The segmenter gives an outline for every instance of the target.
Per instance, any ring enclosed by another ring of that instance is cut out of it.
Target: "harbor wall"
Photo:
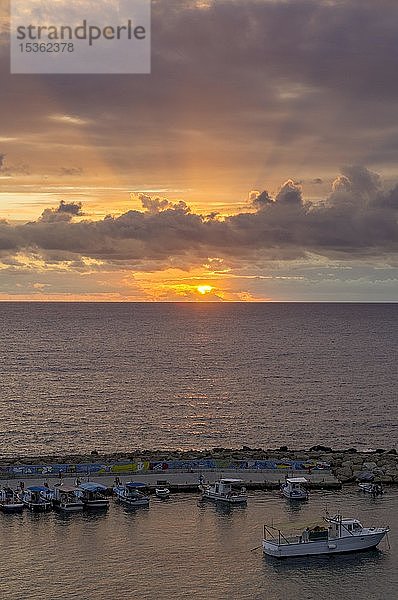
[[[109,474],[120,475],[130,473],[153,473],[166,474],[170,472],[197,472],[217,470],[229,470],[243,471],[248,470],[289,472],[293,471],[308,472],[314,471],[321,472],[330,471],[330,465],[318,463],[314,461],[290,460],[283,461],[273,460],[262,460],[204,459],[193,459],[191,460],[153,460],[108,462],[103,461],[82,463],[23,464],[15,465],[0,465],[0,477],[9,476],[52,475],[105,475]]]
[[[215,448],[208,451],[135,451],[129,454],[121,453],[102,455],[96,450],[86,455],[6,458],[0,460],[0,479],[32,477],[114,476],[128,474],[153,474],[163,478],[172,473],[225,471],[269,473],[268,481],[284,479],[286,475],[292,473],[304,475],[330,475],[342,484],[352,482],[365,473],[371,474],[376,479],[388,484],[398,483],[398,456],[395,449],[389,451],[380,449],[374,451],[360,452],[353,448],[346,450],[334,450],[321,445],[308,450],[289,450],[286,446],[275,450],[254,449],[247,447],[236,449]]]

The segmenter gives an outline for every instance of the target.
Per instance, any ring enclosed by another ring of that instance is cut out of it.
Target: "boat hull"
[[[90,500],[88,501],[84,501],[84,503],[83,508],[87,510],[107,510],[109,507],[109,501],[107,500]]]
[[[24,508],[24,504],[22,503],[8,503],[6,504],[0,504],[0,510],[5,513],[20,513],[22,512]]]
[[[161,499],[168,499],[170,496],[170,491],[168,490],[155,489],[155,496]]]
[[[282,488],[282,493],[284,497],[290,500],[304,501],[308,500],[308,492],[304,491],[305,490],[295,491],[294,493]]]
[[[247,496],[243,495],[229,496],[222,496],[215,494],[211,492],[206,492],[202,494],[202,499],[211,501],[216,502],[221,502],[227,504],[233,505],[240,504],[247,504]]]
[[[128,508],[132,508],[149,506],[149,499],[145,498],[135,500],[126,498],[116,497],[117,501],[124,506]]]
[[[262,544],[263,552],[267,555],[279,558],[320,555],[356,552],[375,548],[382,540],[388,531],[383,529],[374,533],[361,535],[349,536],[337,539],[286,544],[280,544],[267,540],[263,540]]]
[[[60,503],[54,502],[54,506],[55,510],[68,513],[71,512],[75,512],[82,511],[84,507],[84,503]]]
[[[45,512],[50,511],[52,507],[50,502],[42,503],[38,503],[24,502],[24,505],[32,512]]]

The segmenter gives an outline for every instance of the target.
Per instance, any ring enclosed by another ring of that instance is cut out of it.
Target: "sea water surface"
[[[274,492],[250,492],[247,507],[224,507],[200,501],[198,495],[190,494],[173,495],[168,502],[152,498],[150,508],[130,511],[113,504],[106,514],[78,514],[63,516],[56,513],[11,515],[0,514],[0,597],[4,600],[107,600],[114,598],[153,600],[186,599],[195,600],[319,600],[324,598],[334,600],[394,600],[398,587],[398,491],[390,488],[383,498],[375,500],[355,490],[339,492],[313,492],[308,503],[293,505]],[[326,506],[331,513],[341,509],[346,516],[358,516],[365,525],[391,525],[390,550],[386,541],[381,543],[380,549],[345,555],[279,560],[263,556],[260,548],[263,523],[289,523],[302,528],[324,512]]]
[[[20,303],[0,303],[0,455],[9,456],[58,452],[130,450],[134,448],[210,448],[215,446],[306,447],[319,443],[335,447],[382,448],[396,446],[398,373],[397,366],[398,326],[398,304],[302,304],[292,303],[224,304],[212,303],[198,304]]]

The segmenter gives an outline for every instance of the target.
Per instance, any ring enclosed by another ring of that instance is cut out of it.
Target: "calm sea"
[[[294,600],[392,600],[397,597],[398,581],[398,521],[397,517],[398,491],[390,489],[383,498],[375,500],[355,491],[313,493],[308,504],[294,507],[275,492],[258,492],[250,494],[247,508],[225,508],[199,502],[196,494],[175,495],[167,503],[153,499],[149,508],[129,512],[113,504],[107,514],[88,515],[78,514],[63,517],[56,513],[12,515],[0,514],[0,597],[4,600],[105,600],[117,598],[151,600]],[[301,527],[323,513],[326,505],[330,512],[340,510],[360,518],[364,525],[390,524],[392,528],[390,535],[391,550],[383,540],[379,550],[340,556],[279,560],[263,557],[260,549],[253,550],[261,543],[263,522],[293,523]]]
[[[52,452],[129,450],[135,448],[207,448],[217,446],[289,447],[298,448],[320,443],[334,447],[387,448],[396,445],[398,376],[397,363],[398,331],[398,304],[212,304],[88,304],[0,303],[0,385],[0,455],[44,454]]]

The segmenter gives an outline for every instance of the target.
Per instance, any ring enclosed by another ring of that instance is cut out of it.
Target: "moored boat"
[[[16,491],[6,485],[0,492],[0,510],[5,513],[12,513],[23,512],[24,504],[21,500]]]
[[[343,518],[340,514],[332,517],[328,517],[319,523],[310,525],[293,535],[270,525],[264,525],[264,531],[262,543],[263,552],[268,555],[280,558],[355,552],[375,548],[388,533],[389,527],[364,527],[356,518]]]
[[[113,489],[117,501],[127,507],[132,508],[149,505],[149,497],[141,491],[146,488],[146,484],[139,482],[127,482],[129,483],[116,485]]]
[[[38,485],[36,486],[29,486],[22,492],[20,497],[23,504],[30,510],[34,512],[42,512],[46,511],[51,510],[52,506],[52,493],[47,486],[43,486]]]
[[[374,497],[383,495],[384,492],[383,487],[381,483],[370,482],[368,483],[359,483],[358,486],[360,489],[362,491],[370,494]]]
[[[83,500],[80,497],[80,491],[78,487],[65,484],[61,483],[63,484],[56,485],[54,489],[53,503],[54,509],[64,512],[74,512],[78,511],[83,510],[84,506]]]
[[[84,509],[93,510],[105,510],[109,508],[109,500],[105,497],[104,493],[107,492],[107,487],[99,483],[89,482],[85,482],[79,485],[78,492],[78,497],[83,503]]]
[[[240,479],[223,478],[211,485],[200,484],[199,488],[202,492],[202,498],[208,500],[224,502],[230,504],[243,504],[247,502],[247,496],[246,489],[244,485],[244,481]]]
[[[158,498],[163,499],[168,499],[170,496],[170,491],[167,487],[161,486],[159,486],[155,488],[155,494]]]
[[[308,500],[308,490],[302,486],[308,483],[307,479],[304,477],[292,477],[290,478],[286,478],[286,482],[281,486],[281,491],[284,496],[290,500]]]

